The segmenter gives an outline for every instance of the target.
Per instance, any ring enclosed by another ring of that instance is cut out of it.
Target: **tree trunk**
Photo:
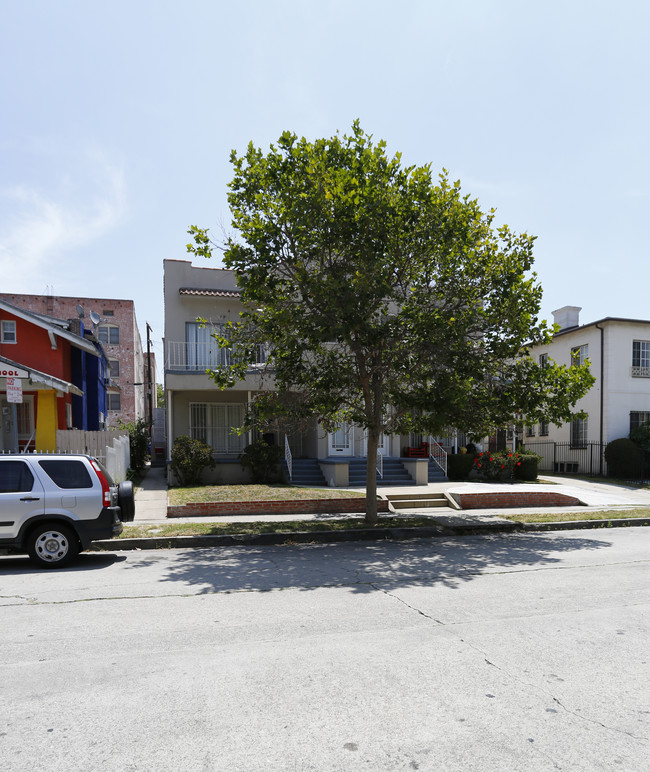
[[[367,463],[366,486],[366,510],[365,523],[368,525],[376,525],[378,520],[377,501],[377,482],[376,461],[379,439],[379,435],[377,431],[369,428],[367,440]]]

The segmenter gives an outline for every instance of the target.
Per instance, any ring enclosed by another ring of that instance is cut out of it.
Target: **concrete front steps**
[[[376,474],[377,486],[410,486],[414,485],[414,480],[408,473],[398,458],[383,458],[383,478]],[[349,487],[364,487],[366,484],[366,465],[367,463],[365,458],[351,458],[349,462]]]
[[[306,459],[293,459],[292,466],[292,474],[291,483],[297,485],[311,487],[322,487],[326,486],[326,481],[322,473],[317,460],[308,458]]]
[[[413,494],[391,494],[386,497],[395,510],[418,509],[441,508],[450,508],[449,503],[444,493],[436,492],[431,493]]]
[[[439,465],[430,459],[429,458],[428,467],[428,482],[443,482],[447,481],[447,478]]]

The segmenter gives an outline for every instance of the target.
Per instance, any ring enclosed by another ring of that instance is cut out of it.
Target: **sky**
[[[162,373],[163,304],[162,277],[163,259],[191,260],[195,265],[220,265],[187,255],[190,225],[232,232],[227,201],[231,150],[244,151],[249,142],[266,149],[287,129],[311,140],[349,131],[354,120],[409,165],[430,163],[434,175],[445,168],[484,209],[497,208],[497,221],[536,236],[535,269],[543,288],[542,317],[552,321],[552,311],[564,305],[582,306],[581,324],[609,316],[650,319],[648,246],[650,81],[650,4],[645,0],[571,0],[528,3],[517,0],[253,0],[55,0],[0,0],[0,287],[2,292],[133,299],[144,343],[146,321],[152,326],[152,347]]]

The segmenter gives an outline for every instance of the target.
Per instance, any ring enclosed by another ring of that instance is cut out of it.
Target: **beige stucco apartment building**
[[[274,388],[272,374],[264,372],[265,350],[259,346],[258,363],[250,367],[245,379],[231,389],[219,390],[205,371],[228,363],[230,352],[219,348],[211,334],[227,321],[236,320],[243,307],[234,272],[226,269],[197,267],[183,260],[164,260],[165,382],[167,417],[168,459],[175,438],[182,434],[201,439],[212,447],[217,464],[215,479],[231,481],[245,478],[236,458],[253,438],[250,433],[239,435],[231,430],[242,424],[247,405],[257,390]],[[296,470],[310,465],[322,481],[332,485],[344,485],[351,481],[361,464],[365,469],[366,437],[363,429],[349,425],[341,426],[337,432],[327,433],[315,423],[309,428],[289,437],[269,427],[266,438],[283,448],[287,446]],[[426,483],[429,468],[428,459],[400,459],[402,447],[422,438],[385,437],[380,448],[382,476],[392,469],[411,483]]]

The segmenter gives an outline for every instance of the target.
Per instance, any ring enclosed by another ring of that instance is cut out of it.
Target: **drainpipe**
[[[599,471],[601,477],[603,474],[603,438],[604,402],[604,328],[600,327],[598,323],[594,325],[600,332],[600,430],[599,434],[600,444]]]

